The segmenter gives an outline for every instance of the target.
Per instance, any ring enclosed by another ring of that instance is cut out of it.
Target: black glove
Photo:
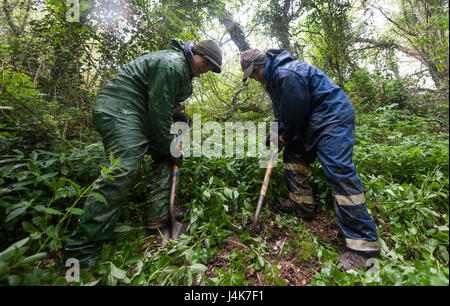
[[[268,147],[270,147],[270,142],[275,143],[275,139],[276,141],[278,139],[277,143],[278,147],[278,151],[281,151],[287,143],[286,142],[283,137],[283,135],[271,134],[267,136],[266,135],[265,144]]]
[[[181,111],[174,114],[173,117],[174,122],[182,122],[187,123],[189,120],[189,126],[192,126],[192,120],[190,116],[186,113]]]
[[[182,154],[178,157],[173,157],[171,154],[170,158],[171,162],[176,165],[180,168],[182,167],[183,161],[183,156]]]

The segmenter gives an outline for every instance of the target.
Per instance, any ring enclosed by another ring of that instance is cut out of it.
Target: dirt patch
[[[230,254],[237,250],[244,251],[250,251],[250,248],[244,244],[238,237],[232,236],[223,241],[220,252],[215,255],[210,263],[206,272],[207,277],[212,277],[216,276],[215,268],[220,268],[227,272],[230,265]]]
[[[290,230],[274,222],[270,221],[262,224],[262,237],[267,237],[264,242],[272,252],[268,255],[264,254],[264,260],[269,263],[277,266],[279,279],[287,285],[296,286],[303,286],[308,285],[316,272],[320,270],[322,262],[316,260],[313,256],[309,257],[307,253],[305,258],[301,258],[298,252],[292,251],[292,248],[288,250],[287,246],[291,245],[295,242]],[[340,236],[338,226],[335,218],[322,214],[310,221],[304,221],[308,229],[314,235],[340,252],[345,250],[345,244],[342,237]],[[215,267],[220,268],[224,271],[227,271],[232,263],[230,258],[232,253],[238,250],[241,254],[251,254],[252,250],[242,241],[237,236],[233,236],[223,241],[220,252],[214,256],[209,265],[206,274],[209,277],[216,277]],[[249,265],[245,270],[245,276],[249,283],[256,286],[277,285],[273,278],[268,277],[264,271],[264,269],[256,271],[253,265]],[[312,248],[312,253],[316,250]],[[275,274],[272,268],[272,274]]]
[[[319,237],[326,243],[330,245],[336,249],[339,253],[346,250],[346,246],[343,238],[339,230],[336,218],[322,215],[321,217],[320,215],[312,220],[306,222],[307,225],[311,233]]]

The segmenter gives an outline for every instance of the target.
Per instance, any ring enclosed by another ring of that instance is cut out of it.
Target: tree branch
[[[381,7],[373,7],[377,9],[378,9],[383,16],[390,22],[396,26],[396,27],[409,35],[414,36],[416,36],[416,34],[412,32],[407,29],[404,28],[388,16],[387,15],[383,10]]]
[[[3,9],[6,19],[7,22],[10,27],[12,32],[15,37],[19,36],[17,27],[14,23],[12,19],[11,12],[12,14],[12,9],[10,9],[10,5],[7,0],[3,0]]]

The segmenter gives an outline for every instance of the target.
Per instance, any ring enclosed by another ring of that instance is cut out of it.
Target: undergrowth
[[[261,215],[262,224],[269,220],[287,229],[296,240],[290,240],[284,249],[296,257],[299,262],[307,262],[313,259],[322,265],[310,281],[309,285],[448,285],[448,209],[449,163],[448,134],[429,132],[435,129],[430,118],[409,115],[389,108],[358,116],[354,160],[366,192],[368,207],[378,226],[381,249],[381,257],[368,262],[368,270],[341,272],[336,262],[339,254],[335,246],[312,234],[296,216],[273,213],[265,206]],[[256,158],[237,159],[196,157],[186,158],[181,173],[177,202],[190,208],[191,225],[187,234],[165,246],[158,245],[145,229],[144,215],[150,157],[145,157],[140,182],[135,187],[124,208],[113,237],[104,245],[100,261],[89,271],[82,271],[79,279],[70,284],[79,285],[253,285],[255,280],[249,276],[249,270],[263,273],[266,285],[284,285],[279,269],[272,259],[280,259],[282,255],[273,253],[267,242],[270,234],[267,230],[255,237],[250,236],[249,226],[265,170],[259,167]],[[97,178],[106,161],[101,143],[87,144],[73,142],[71,147],[63,145],[32,150],[9,149],[3,151],[0,160],[0,217],[1,221],[0,256],[0,285],[65,285],[68,268],[63,259],[63,246],[83,211],[83,202],[87,189]],[[314,195],[321,210],[326,211],[330,191],[319,162],[315,162],[312,168]],[[280,158],[273,172],[267,198],[287,195]],[[231,238],[242,243],[242,247],[229,254],[226,268],[208,266],[224,247],[224,241]],[[7,144],[10,136],[1,138]]]

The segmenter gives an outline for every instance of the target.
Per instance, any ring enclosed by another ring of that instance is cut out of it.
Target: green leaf
[[[56,159],[49,159],[51,160],[47,160],[44,165],[45,169],[46,168],[50,166],[58,160]]]
[[[20,207],[12,211],[7,217],[5,221],[6,222],[7,222],[25,213],[27,209],[27,207],[23,206],[25,207]]]
[[[97,192],[94,192],[93,195],[97,200],[107,205],[107,202],[104,196],[101,194]]]
[[[39,204],[41,205],[38,205],[34,206],[34,209],[39,212],[46,212],[47,208],[48,207],[44,207],[46,206]]]
[[[86,284],[82,284],[82,286],[94,286],[101,281],[101,278],[87,283]]]
[[[136,228],[126,225],[121,225],[117,227],[114,230],[114,232],[122,233],[124,232],[128,232],[136,229]]]
[[[11,192],[12,190],[13,189],[5,188],[1,188],[0,191],[0,195],[5,194],[7,194]]]
[[[260,256],[258,256],[258,261],[261,267],[264,267],[265,263],[264,264],[264,259]]]
[[[55,176],[59,174],[57,173],[47,173],[49,174],[42,175],[40,178],[41,181],[45,181],[49,179],[50,178],[54,177]]]
[[[183,251],[181,255],[184,255],[187,261],[189,262],[191,261],[194,254],[193,250],[190,248],[186,249],[184,252]]]
[[[239,196],[239,192],[237,190],[233,190],[233,199],[237,199]]]
[[[27,237],[23,239],[16,242],[7,248],[7,249],[0,253],[0,258],[2,261],[6,261],[14,252],[16,250],[22,250],[21,253],[25,252],[24,246],[30,239],[30,237]]]
[[[22,181],[28,176],[29,172],[27,171],[22,171],[22,172],[18,174],[16,178],[18,181]]]
[[[47,254],[46,252],[42,252],[40,253],[39,253],[29,256],[25,258],[21,259],[17,265],[22,265],[31,264],[35,262],[40,260],[46,256]]]
[[[60,215],[64,214],[63,213],[55,209],[51,208],[47,208],[46,211],[47,214]]]
[[[67,208],[66,211],[69,211],[69,209],[70,209],[70,212],[71,214],[76,215],[82,215],[84,211],[83,210],[83,209],[73,207],[71,210],[70,208]]]
[[[198,264],[194,264],[188,267],[191,272],[194,273],[201,273],[206,271],[207,269],[207,267],[205,265],[197,263]]]
[[[203,193],[204,196],[209,199],[211,195],[210,195],[209,191],[205,190]]]
[[[448,232],[449,230],[448,226],[438,226],[438,230],[440,231],[444,231]]]
[[[233,195],[232,190],[226,187],[225,186],[224,191],[225,194],[228,198],[233,199]]]
[[[25,230],[30,233],[32,233],[37,232],[36,228],[29,222],[28,221],[24,221],[23,223],[22,221],[22,225]]]
[[[448,286],[449,284],[448,276],[446,279],[443,275],[442,277],[436,276],[431,276],[430,279],[430,284],[433,286]]]
[[[388,189],[386,189],[385,192],[386,192],[393,196],[394,198],[396,196],[394,192],[392,190]]]
[[[125,279],[126,275],[126,273],[125,271],[118,268],[112,263],[111,264],[111,274],[114,278],[122,280]]]
[[[59,198],[75,197],[77,194],[77,190],[72,186],[65,186],[63,187],[58,189],[55,194],[55,199],[53,200],[61,199]]]
[[[279,277],[275,277],[275,281],[276,285],[281,286],[287,286],[287,284]]]

